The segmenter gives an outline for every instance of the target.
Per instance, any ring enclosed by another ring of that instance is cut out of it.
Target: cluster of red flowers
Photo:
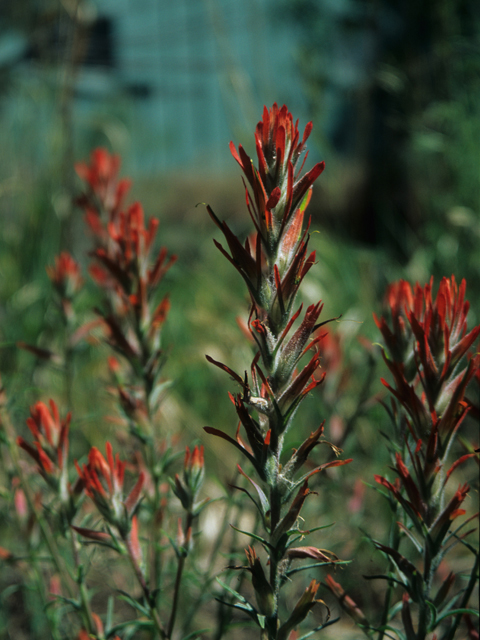
[[[75,514],[78,499],[83,489],[83,483],[79,479],[72,487],[69,481],[68,473],[69,469],[68,460],[69,440],[68,436],[71,418],[70,412],[64,419],[60,418],[58,407],[54,401],[50,400],[50,409],[42,402],[36,403],[30,410],[30,416],[27,420],[27,424],[34,438],[33,445],[20,436],[16,439],[18,446],[25,450],[36,463],[38,472],[58,495],[64,514],[70,522]]]
[[[301,142],[299,142],[298,121],[294,126],[292,116],[284,105],[280,110],[275,103],[270,111],[265,108],[262,121],[258,124],[255,135],[259,165],[258,171],[241,146],[237,152],[232,142],[231,150],[242,169],[253,193],[253,199],[246,185],[246,203],[257,232],[243,245],[224,221],[220,222],[209,207],[209,213],[224,234],[230,250],[230,255],[219,243],[215,243],[244,279],[250,292],[252,306],[249,321],[250,332],[260,351],[252,364],[250,382],[231,371],[228,367],[209,358],[211,362],[228,372],[245,390],[232,399],[240,419],[246,430],[255,456],[265,457],[266,437],[271,440],[270,449],[275,449],[279,439],[287,430],[297,408],[305,395],[323,381],[323,377],[314,376],[320,366],[320,355],[315,353],[301,371],[297,372],[297,366],[302,358],[321,338],[312,339],[312,335],[319,327],[318,320],[322,307],[321,303],[309,306],[300,325],[293,335],[289,335],[293,325],[302,312],[302,305],[295,312],[293,306],[302,280],[315,262],[315,252],[308,253],[308,227],[303,229],[304,214],[311,195],[311,185],[324,169],[324,163],[319,163],[301,178],[304,160],[300,165],[300,159],[312,127],[311,122],[307,125]],[[249,415],[247,404],[269,417],[269,428],[264,435]],[[258,469],[265,463],[258,460]],[[259,365],[260,357],[264,368]]]
[[[312,493],[308,486],[309,477],[328,467],[346,464],[350,460],[335,460],[314,467],[312,471],[296,477],[321,439],[323,425],[310,434],[284,464],[280,464],[285,435],[300,404],[310,391],[323,382],[324,375],[318,375],[322,353],[317,348],[323,336],[315,332],[325,323],[318,323],[323,303],[311,304],[300,321],[303,305],[295,310],[295,300],[303,280],[315,262],[315,252],[308,251],[310,221],[304,226],[305,211],[310,201],[312,185],[325,168],[322,161],[302,176],[306,155],[302,157],[313,124],[307,124],[301,142],[298,127],[285,105],[280,110],[276,104],[269,110],[265,108],[255,133],[258,170],[241,146],[230,145],[231,152],[243,171],[247,208],[256,231],[243,244],[226,223],[220,221],[208,206],[210,215],[225,237],[229,251],[216,241],[216,246],[241,275],[247,286],[252,301],[248,327],[258,349],[250,368],[250,378],[238,374],[227,366],[207,356],[208,360],[226,372],[240,385],[242,392],[230,396],[247,437],[248,445],[237,430],[236,439],[217,429],[206,427],[205,431],[229,441],[251,462],[260,480],[260,484],[246,475],[240,466],[239,471],[254,487],[258,500],[253,500],[261,515],[268,541],[263,543],[269,554],[270,578],[266,578],[259,559],[252,548],[246,552],[260,614],[266,616],[265,628],[271,629],[272,637],[285,638],[303,620],[314,605],[318,584],[313,581],[284,623],[279,622],[280,565],[296,557],[321,559],[332,564],[336,559],[311,546],[309,554],[289,548],[288,540],[308,496]],[[299,368],[301,361],[310,351],[310,356],[303,368]],[[252,617],[259,620],[251,607]],[[288,555],[296,551],[300,555]]]
[[[440,563],[456,540],[464,539],[471,531],[459,534],[468,520],[452,529],[453,521],[466,513],[462,506],[470,491],[468,484],[461,484],[449,499],[446,494],[446,485],[454,470],[476,454],[474,448],[452,461],[453,441],[469,413],[479,412],[466,395],[469,383],[480,376],[480,353],[470,353],[480,334],[480,325],[468,331],[467,318],[469,303],[465,299],[466,280],[458,286],[453,276],[441,281],[436,297],[432,294],[433,278],[423,288],[417,284],[414,289],[405,281],[394,283],[388,288],[386,297],[391,316],[391,324],[384,318],[373,316],[386,344],[383,357],[393,377],[393,387],[383,378],[383,383],[392,395],[390,414],[396,427],[396,433],[393,470],[397,477],[393,483],[381,475],[375,475],[376,482],[385,487],[397,512],[398,525],[402,534],[411,539],[422,556],[422,566],[418,566],[399,552],[398,545],[388,546],[375,542],[377,548],[387,555],[398,570],[405,591],[402,601],[402,617],[407,640],[414,640],[434,629],[440,613],[450,611],[453,601],[459,609],[467,606],[470,593],[467,588],[461,599],[455,595],[450,603],[447,599],[456,575],[451,571],[434,599],[430,596],[433,580]],[[367,629],[369,624],[356,605],[330,577],[327,584],[353,618]],[[415,632],[410,609],[410,602],[417,603],[420,612],[418,628]],[[437,609],[434,618],[425,601],[429,600]]]
[[[387,346],[388,354],[384,352],[384,359],[393,376],[395,388],[382,379],[383,383],[401,405],[404,411],[407,431],[405,435],[413,476],[398,453],[396,457],[397,483],[402,485],[408,497],[408,509],[420,529],[424,526],[430,529],[447,517],[447,513],[459,515],[459,511],[447,505],[443,513],[439,512],[440,502],[434,498],[441,493],[453,470],[473,454],[464,455],[447,470],[447,457],[452,439],[471,409],[471,403],[465,396],[467,386],[480,369],[480,354],[469,356],[469,351],[480,334],[480,325],[468,332],[467,325],[468,303],[465,299],[466,280],[458,286],[453,277],[441,281],[436,298],[432,297],[433,280],[422,288],[417,284],[413,293],[408,283],[402,281],[390,286],[387,296],[392,315],[392,330],[384,319],[375,319]],[[377,481],[385,485],[406,507],[406,499],[399,494],[399,489],[377,475]],[[463,487],[458,490],[454,501],[462,503],[468,491]]]
[[[135,376],[139,371],[143,388],[143,396],[139,401],[137,393],[125,387],[118,389],[122,399],[122,405],[134,423],[134,412],[142,411],[146,415],[153,415],[158,405],[161,367],[163,363],[161,344],[161,330],[170,306],[168,295],[158,300],[157,293],[159,283],[176,259],[175,255],[169,257],[165,248],[154,252],[154,242],[159,222],[152,217],[146,225],[142,207],[138,201],[123,211],[123,202],[130,186],[130,180],[118,179],[120,160],[118,156],[111,156],[103,149],[97,149],[92,153],[90,165],[79,163],[76,167],[78,175],[86,182],[87,190],[77,201],[85,212],[85,218],[93,236],[95,248],[92,254],[96,262],[90,267],[90,274],[105,294],[106,309],[101,312],[108,334],[108,341],[130,364]]]

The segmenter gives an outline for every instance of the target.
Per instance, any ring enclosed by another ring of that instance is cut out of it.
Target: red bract
[[[382,381],[402,404],[410,418],[417,438],[429,439],[433,424],[440,435],[449,438],[455,431],[463,419],[468,405],[463,401],[467,385],[476,374],[480,365],[480,356],[473,356],[467,363],[466,354],[480,334],[480,326],[467,331],[467,316],[469,304],[465,299],[466,284],[464,279],[458,288],[454,276],[442,279],[436,298],[432,297],[433,278],[423,289],[417,284],[413,294],[409,284],[402,281],[390,287],[387,295],[392,315],[392,331],[388,326],[384,318],[375,320],[384,337],[390,357],[383,356],[395,380],[395,388]]]
[[[174,492],[181,502],[184,509],[188,512],[197,516],[204,504],[197,505],[196,501],[205,476],[204,461],[204,447],[195,446],[192,452],[186,446],[183,471],[183,479],[176,473],[174,482],[172,483]]]
[[[21,437],[17,437],[17,444],[26,451],[37,463],[41,474],[46,478],[62,472],[68,456],[68,434],[71,417],[69,412],[64,420],[60,419],[58,408],[53,400],[50,400],[50,409],[42,402],[38,402],[30,409],[31,415],[26,422],[34,438],[34,448]]]
[[[279,110],[276,102],[270,110],[264,107],[263,118],[257,125],[255,137],[258,161],[258,172],[240,144],[237,151],[232,141],[230,147],[232,154],[241,167],[253,192],[253,201],[246,187],[247,206],[268,254],[274,255],[280,238],[291,222],[292,227],[284,237],[284,251],[289,251],[292,245],[297,243],[301,231],[303,216],[308,200],[300,206],[305,195],[313,183],[324,169],[325,163],[318,163],[301,178],[300,174],[304,164],[297,166],[312,128],[312,122],[306,125],[301,143],[299,139],[298,120],[294,125],[292,115],[285,105]]]
[[[413,293],[409,284],[403,281],[391,285],[387,292],[387,298],[392,314],[392,331],[383,317],[379,320],[375,315],[375,321],[384,338],[392,360],[396,363],[402,363],[408,380],[412,379],[417,372],[426,394],[430,410],[434,410],[443,387],[460,373],[457,368],[460,362],[480,334],[480,325],[467,332],[467,316],[469,308],[469,302],[465,300],[466,283],[463,279],[459,287],[453,277],[442,279],[436,298],[432,297],[433,278],[422,288],[417,284]],[[416,366],[412,372],[413,365],[411,355]]]
[[[126,499],[123,496],[124,475],[126,463],[121,461],[118,454],[114,458],[111,445],[108,441],[106,447],[107,460],[95,446],[91,448],[88,458],[88,463],[81,468],[75,460],[75,464],[79,475],[84,484],[85,491],[95,504],[106,520],[118,528],[123,537],[130,531],[132,517],[139,502],[144,481],[144,474],[140,473],[138,480]]]
[[[80,290],[83,285],[84,281],[81,275],[80,266],[68,252],[64,251],[60,255],[55,257],[55,265],[45,267],[48,275],[62,299],[64,298],[68,300],[72,299],[76,293]]]
[[[158,340],[157,335],[168,309],[168,302],[165,298],[156,308],[151,308],[152,294],[165,274],[176,260],[176,256],[167,257],[167,250],[163,247],[154,259],[150,261],[150,254],[158,226],[158,220],[151,218],[146,229],[143,210],[139,203],[134,203],[126,213],[121,213],[115,223],[110,223],[108,229],[111,242],[108,248],[102,247],[95,250],[94,255],[108,274],[107,278],[103,270],[91,272],[100,286],[108,288],[112,294],[120,299],[118,307],[122,309],[122,315],[127,314],[130,308],[133,312],[143,332],[149,329],[150,337],[155,344]]]
[[[407,313],[413,309],[413,295],[410,283],[401,280],[388,286],[385,296],[386,304],[390,311],[391,317],[392,329],[391,330],[385,318],[379,318],[373,313],[374,320],[382,334],[390,356],[394,362],[401,362],[405,365],[409,362],[413,355],[412,332],[407,320]],[[410,373],[411,369],[407,371]]]
[[[98,209],[103,209],[112,219],[121,208],[124,199],[130,187],[131,183],[129,179],[117,179],[121,163],[120,157],[116,155],[111,155],[104,148],[97,148],[91,153],[90,165],[81,162],[75,165],[76,171],[80,178],[88,183],[90,191],[79,199],[79,204],[86,209],[87,221],[94,232],[99,230],[97,223],[102,212]]]
[[[167,249],[153,250],[159,222],[155,217],[146,222],[141,203],[134,203],[125,211],[121,210],[122,201],[130,181],[118,181],[119,158],[108,155],[104,150],[96,150],[92,156],[92,166],[80,165],[76,168],[79,174],[89,184],[89,191],[77,201],[86,211],[87,221],[95,235],[95,249],[91,254],[95,259],[88,272],[105,295],[103,309],[99,312],[107,329],[107,340],[112,347],[126,358],[130,366],[133,379],[138,378],[143,387],[135,411],[131,411],[127,404],[130,427],[135,430],[147,426],[159,405],[161,388],[160,373],[164,359],[161,347],[161,331],[170,307],[169,297],[158,298],[158,285],[177,257],[168,255]],[[122,402],[133,394],[128,390],[119,388]],[[137,425],[136,415],[148,418]]]
[[[27,420],[27,424],[34,438],[33,446],[21,437],[17,437],[17,444],[28,453],[38,466],[38,471],[57,495],[62,507],[65,516],[70,523],[76,512],[78,504],[77,498],[81,495],[83,487],[81,480],[77,481],[72,488],[69,482],[68,475],[68,455],[69,443],[68,436],[71,417],[69,412],[64,419],[60,418],[58,409],[54,401],[50,400],[50,409],[42,402],[38,402],[30,409],[31,415]]]

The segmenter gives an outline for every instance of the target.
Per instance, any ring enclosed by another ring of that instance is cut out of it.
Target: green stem
[[[124,535],[123,540],[126,547],[129,558],[136,577],[141,587],[150,611],[151,617],[156,630],[162,639],[164,640],[168,637],[162,624],[155,604],[152,600],[152,597],[143,573],[137,561],[128,535]]]
[[[174,593],[170,618],[167,630],[167,638],[171,638],[175,622],[178,607],[178,603],[182,576],[186,558],[186,555],[181,555],[178,560],[177,570],[174,589]],[[192,525],[193,520],[193,516],[191,512],[188,511],[184,531],[185,539],[188,539],[189,531]]]
[[[90,634],[96,632],[96,628],[93,622],[92,614],[88,594],[84,580],[83,571],[83,567],[81,567],[78,551],[76,534],[74,530],[70,528],[70,537],[72,548],[72,553],[77,573],[76,581],[77,581],[83,613],[84,623],[87,630]]]
[[[385,596],[384,603],[380,625],[378,640],[383,640],[385,633],[384,628],[387,624],[389,611],[394,588],[394,583],[389,580]],[[394,521],[392,521],[389,539],[389,545],[398,552],[400,544],[400,533],[396,522],[398,518],[398,506],[396,504]],[[394,570],[394,565],[393,560],[389,559],[390,570]]]

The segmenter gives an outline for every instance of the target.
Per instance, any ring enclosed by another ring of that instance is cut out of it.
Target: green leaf
[[[150,613],[149,609],[130,596],[128,593],[120,589],[116,589],[121,595],[119,596],[121,600],[123,600],[130,604],[132,607],[144,615],[148,618],[150,618]]]
[[[250,604],[243,596],[228,585],[221,580],[220,578],[216,577],[216,581],[228,592],[233,595],[241,602],[247,605],[251,610],[255,611],[255,610]]]
[[[208,497],[197,503],[195,503],[192,507],[192,515],[196,517],[201,513],[206,506],[211,504],[216,501],[224,499],[222,497],[214,499],[213,500]]]
[[[460,614],[467,614],[477,616],[475,617],[480,617],[479,615],[479,611],[471,609],[462,608],[460,609],[455,609],[448,612],[440,616],[437,620],[437,626],[445,619],[450,616]]]
[[[437,609],[435,605],[431,602],[429,600],[425,600],[426,605],[427,605],[431,612],[432,618],[430,623],[428,629],[429,632],[434,630],[436,628],[437,624]]]
[[[166,380],[156,384],[153,391],[149,397],[149,407],[153,413],[157,408],[158,402],[162,393],[167,389],[171,387],[173,383],[171,380]]]
[[[210,630],[209,628],[206,628],[198,630],[192,632],[183,638],[182,640],[192,640],[197,637],[201,635],[203,633],[209,632]]]
[[[129,620],[117,624],[112,627],[108,632],[107,637],[114,637],[117,633],[119,631],[126,628],[131,627],[133,628],[133,632],[136,633],[140,629],[145,628],[153,628],[153,622],[149,620]],[[126,637],[131,637],[131,633],[124,636]]]
[[[66,603],[71,605],[75,610],[79,611],[83,610],[82,609],[81,603],[71,598],[69,598],[62,596],[58,594],[55,594],[55,599]]]
[[[321,530],[328,528],[332,526],[337,523],[334,522],[329,524],[313,528],[306,531],[304,531],[299,535],[288,542],[287,547],[287,548],[294,544],[298,541],[315,532]]]
[[[264,517],[270,509],[270,505],[267,497],[259,485],[252,480],[241,468],[237,463],[237,467],[239,471],[252,485],[256,490],[259,497]]]
[[[423,549],[422,545],[419,542],[412,533],[406,526],[399,522],[396,524],[398,524],[400,528],[407,536],[412,542],[419,553],[422,553]]]
[[[109,596],[108,600],[107,611],[106,619],[105,624],[105,632],[107,633],[107,637],[109,631],[112,626],[113,621],[114,605],[114,600],[113,596]]]
[[[288,570],[285,575],[289,577],[292,575],[299,572],[310,569],[325,566],[332,566],[332,562],[319,562],[311,564],[308,565],[304,565],[294,569]],[[350,561],[337,561],[334,566],[349,564],[352,562]]]
[[[332,620],[330,620],[323,624],[308,632],[299,638],[297,639],[300,640],[305,640],[310,637],[314,634],[320,631],[325,628],[334,624],[340,620],[340,618],[339,617]]]
[[[231,524],[230,525],[231,527],[238,532],[248,536],[260,542],[266,547],[273,549],[272,545],[266,540],[263,538],[251,532],[248,532],[240,529]]]
[[[401,610],[403,606],[403,603],[401,599],[400,601],[394,604],[389,610],[387,616],[387,620],[392,620]]]
[[[242,487],[235,485],[232,484],[231,487],[240,491],[244,493],[249,497],[262,517],[264,518],[265,515],[261,506],[255,499],[248,490]]]

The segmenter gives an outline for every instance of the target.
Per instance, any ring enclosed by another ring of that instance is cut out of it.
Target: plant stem
[[[384,603],[381,620],[378,640],[383,640],[385,633],[384,628],[388,621],[389,610],[394,588],[394,583],[390,580],[385,595]],[[389,545],[397,551],[400,543],[400,537],[398,527],[396,523],[397,518],[395,517],[391,525]],[[393,562],[389,558],[389,564],[392,570],[394,568]],[[396,513],[398,513],[398,507],[396,507]]]
[[[88,594],[83,577],[83,573],[78,554],[76,532],[69,527],[72,550],[72,554],[77,572],[76,582],[77,581],[83,612],[84,623],[88,632],[93,633],[97,630],[93,623],[92,614]]]
[[[179,557],[175,582],[173,599],[170,617],[167,630],[167,638],[171,638],[175,622],[178,606],[178,602],[180,591],[181,581],[186,558],[186,554]],[[184,532],[185,534],[185,538],[188,539],[188,533],[193,521],[193,516],[191,512],[188,512],[187,514]]]
[[[128,534],[122,537],[123,538],[135,575],[141,587],[148,605],[155,628],[162,639],[164,640],[168,637],[162,624],[155,604],[152,600],[152,597],[143,573],[136,559]]]

